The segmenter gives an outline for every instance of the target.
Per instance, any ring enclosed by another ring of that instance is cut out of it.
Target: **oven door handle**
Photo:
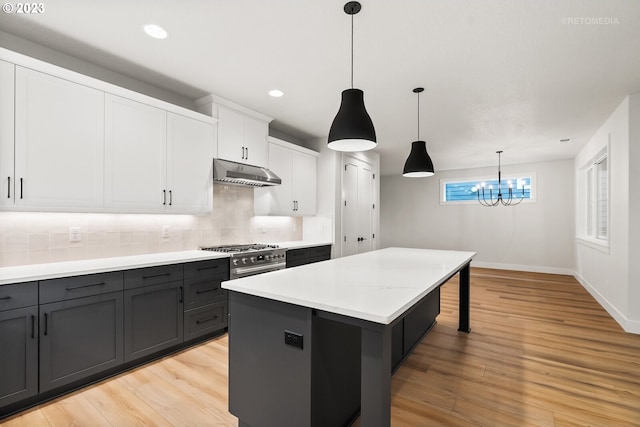
[[[266,265],[247,267],[237,267],[232,270],[234,278],[239,278],[256,274],[283,269],[286,267],[286,262],[282,262],[274,263]]]

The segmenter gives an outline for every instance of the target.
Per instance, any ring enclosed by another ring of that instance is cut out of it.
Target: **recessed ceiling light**
[[[270,96],[275,97],[282,97],[284,94],[284,92],[278,89],[273,89],[268,92]]]
[[[167,31],[158,25],[154,24],[148,24],[143,27],[146,34],[150,36],[151,37],[158,39],[163,39],[167,38],[168,34]]]

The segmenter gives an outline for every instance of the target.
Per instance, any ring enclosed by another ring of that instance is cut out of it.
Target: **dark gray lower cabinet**
[[[124,305],[125,313],[124,317],[125,325],[124,333],[125,343],[125,363],[157,352],[164,349],[174,346],[183,342],[183,308],[184,290],[182,281],[125,290],[124,295],[125,301]]]
[[[109,293],[40,305],[39,313],[40,327],[40,393],[45,392],[117,366],[123,363],[123,299],[122,292],[111,292]]]
[[[317,246],[300,248],[287,250],[286,257],[286,268],[294,267],[331,259],[331,245],[324,245],[322,246]]]
[[[0,407],[19,401],[37,394],[38,390],[38,306],[23,308],[5,311],[0,311]]]

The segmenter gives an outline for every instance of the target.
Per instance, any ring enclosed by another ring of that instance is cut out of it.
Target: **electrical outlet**
[[[303,349],[303,336],[304,335],[293,332],[285,330],[284,332],[285,340],[285,345],[289,345]]]
[[[169,239],[170,237],[170,230],[169,226],[165,225],[166,226],[162,226],[161,231],[161,238],[164,239]]]
[[[81,231],[80,227],[69,227],[69,242],[80,242],[81,240]]]

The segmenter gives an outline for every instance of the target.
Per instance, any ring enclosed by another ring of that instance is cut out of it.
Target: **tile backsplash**
[[[207,215],[121,214],[10,212],[0,212],[0,267],[8,266],[142,254],[195,249],[200,246],[256,242],[273,242],[301,240],[303,220],[298,217],[257,217],[253,215],[253,188],[215,184],[213,188],[213,211]],[[69,242],[70,227],[80,227],[80,242]],[[163,228],[168,227],[168,239],[162,236]]]

